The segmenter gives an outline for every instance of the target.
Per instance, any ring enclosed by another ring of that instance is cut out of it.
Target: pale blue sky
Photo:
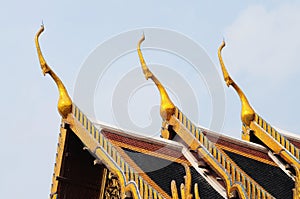
[[[217,49],[224,36],[228,45],[224,50],[224,59],[229,71],[238,84],[243,88],[254,108],[268,121],[278,127],[296,133],[300,132],[299,126],[300,120],[298,115],[300,108],[298,101],[300,96],[299,87],[300,68],[298,62],[298,50],[300,46],[300,4],[295,1],[228,1],[188,1],[154,1],[150,2],[132,1],[84,1],[32,1],[10,1],[2,2],[0,9],[0,23],[1,31],[0,46],[2,74],[0,87],[2,92],[1,136],[0,167],[2,174],[0,180],[0,190],[2,198],[45,198],[49,195],[60,123],[60,118],[56,109],[57,97],[57,90],[49,76],[43,77],[36,54],[33,38],[43,19],[46,29],[41,39],[42,49],[49,64],[63,80],[71,96],[72,96],[77,75],[83,62],[93,49],[101,43],[117,34],[137,28],[150,27],[157,27],[170,29],[181,33],[191,38],[204,48],[220,72],[217,56]],[[240,107],[239,99],[233,90],[224,87],[226,95],[226,115],[222,132],[235,137],[240,137],[241,125],[239,117]],[[212,113],[200,113],[203,117]],[[204,102],[211,100],[205,98]]]

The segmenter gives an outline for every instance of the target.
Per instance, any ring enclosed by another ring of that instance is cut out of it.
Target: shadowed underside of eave
[[[61,168],[57,168],[60,170],[58,177],[56,175],[54,180],[57,180],[57,198],[70,199],[83,199],[87,198],[94,199],[99,199],[100,190],[103,173],[104,165],[94,165],[94,161],[95,159],[87,150],[83,150],[84,145],[76,135],[69,129],[67,129],[65,144],[62,161]]]

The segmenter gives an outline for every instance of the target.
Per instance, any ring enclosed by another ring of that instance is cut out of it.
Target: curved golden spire
[[[248,126],[250,125],[251,121],[253,121],[255,116],[255,113],[253,109],[249,103],[244,93],[232,79],[229,75],[225,67],[221,54],[222,49],[225,47],[225,43],[224,40],[218,50],[218,55],[224,78],[225,81],[228,87],[231,85],[236,91],[238,94],[240,98],[242,107],[241,114],[241,118],[242,122]]]
[[[140,48],[141,44],[145,39],[145,36],[143,35],[138,44],[137,48],[138,54],[145,78],[148,80],[150,77],[156,85],[160,93],[161,98],[160,113],[162,118],[166,120],[169,120],[171,116],[171,115],[175,113],[175,106],[171,100],[170,99],[165,89],[158,79],[155,76],[149,69],[146,64],[144,59]]]
[[[46,75],[47,73],[50,75],[57,85],[59,93],[58,108],[58,110],[60,114],[63,118],[66,118],[69,113],[71,113],[72,109],[72,102],[65,87],[60,79],[53,71],[48,65],[45,60],[42,54],[39,43],[39,39],[38,41],[40,35],[44,30],[44,26],[42,25],[35,37],[35,43],[39,59],[43,74]]]

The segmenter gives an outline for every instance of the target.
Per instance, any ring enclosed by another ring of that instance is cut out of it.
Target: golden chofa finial
[[[143,35],[138,44],[137,50],[138,52],[138,54],[145,78],[148,80],[150,77],[156,85],[160,93],[161,99],[160,111],[161,117],[165,120],[169,120],[171,116],[175,113],[175,107],[173,103],[170,99],[165,89],[160,82],[155,76],[149,69],[146,64],[144,59],[140,48],[141,44],[145,39],[145,36]]]
[[[225,47],[225,43],[224,40],[218,50],[218,55],[224,78],[225,81],[228,87],[231,85],[236,91],[238,94],[240,98],[242,107],[241,114],[241,119],[244,124],[248,126],[250,125],[251,121],[253,121],[255,117],[255,113],[253,109],[250,105],[244,93],[232,79],[229,75],[225,67],[221,54],[222,49]]]
[[[59,93],[58,108],[58,110],[60,114],[63,118],[66,118],[69,113],[71,113],[72,109],[72,102],[65,87],[60,79],[53,71],[48,65],[45,60],[42,54],[39,43],[39,39],[38,41],[40,35],[44,30],[44,25],[42,25],[35,37],[35,42],[38,55],[43,74],[45,75],[48,73],[53,79],[57,85]]]

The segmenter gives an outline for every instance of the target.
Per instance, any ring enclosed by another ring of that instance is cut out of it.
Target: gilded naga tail
[[[232,79],[228,73],[222,58],[221,53],[222,49],[225,47],[225,43],[224,40],[218,50],[218,55],[224,78],[225,81],[228,87],[231,85],[236,91],[238,94],[240,98],[242,107],[241,114],[241,118],[242,122],[248,126],[250,125],[251,121],[253,121],[255,118],[255,113],[253,109],[249,103],[244,93]]]
[[[145,78],[148,80],[150,77],[156,85],[160,93],[161,99],[160,113],[162,118],[165,120],[169,120],[172,114],[173,115],[175,112],[175,106],[171,100],[170,99],[165,89],[158,79],[155,76],[149,69],[146,64],[144,59],[140,48],[141,44],[145,39],[145,36],[143,35],[138,44],[137,50],[138,52],[138,54]]]
[[[58,88],[59,94],[58,106],[58,110],[60,114],[63,118],[66,118],[69,113],[71,113],[72,109],[72,101],[65,87],[60,79],[53,71],[48,65],[45,60],[42,54],[39,43],[39,37],[44,30],[44,26],[42,25],[35,37],[35,43],[39,60],[42,70],[43,74],[45,75],[48,73],[52,78],[55,82]]]

